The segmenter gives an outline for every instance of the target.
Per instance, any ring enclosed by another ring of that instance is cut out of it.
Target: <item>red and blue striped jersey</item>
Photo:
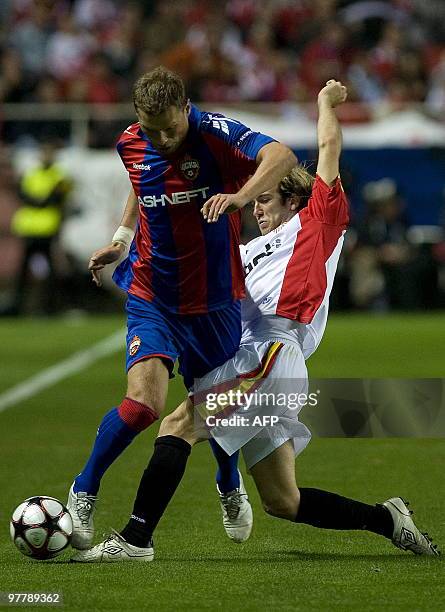
[[[116,268],[113,277],[118,286],[130,293],[179,314],[200,314],[219,309],[244,296],[244,274],[239,252],[240,212],[221,216],[217,223],[207,223],[200,212],[203,204],[209,197],[217,193],[236,193],[256,169],[256,158],[259,150],[274,139],[249,129],[241,123],[218,114],[203,112],[192,106],[186,140],[174,154],[165,157],[154,148],[137,123],[132,124],[121,134],[116,147],[128,172],[130,180],[139,203],[139,220],[135,236],[126,259]]]

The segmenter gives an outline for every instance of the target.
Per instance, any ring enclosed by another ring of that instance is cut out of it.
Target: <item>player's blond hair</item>
[[[307,167],[303,164],[298,164],[283,178],[279,184],[279,192],[283,200],[284,201],[293,196],[299,197],[299,204],[298,209],[300,209],[307,205],[308,200],[311,194],[315,178],[307,169]]]
[[[160,66],[155,69],[141,76],[136,82],[133,88],[133,100],[136,111],[141,110],[150,115],[156,116],[163,112],[171,106],[175,106],[180,109],[185,107],[187,100],[184,84],[180,77],[175,73],[162,66]]]

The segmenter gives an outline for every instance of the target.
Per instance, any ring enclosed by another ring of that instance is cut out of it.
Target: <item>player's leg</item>
[[[193,416],[193,405],[188,399],[163,420],[154,448],[153,454],[141,479],[130,519],[120,534],[116,533],[90,550],[78,553],[72,560],[79,562],[147,561],[153,560],[152,534],[181,481],[192,446],[199,438],[199,433],[196,429]]]
[[[106,471],[131,443],[137,435],[150,426],[158,417],[164,407],[167,393],[169,372],[164,362],[157,357],[137,363],[129,370],[127,394],[119,406],[111,409],[104,417],[100,423],[91,453],[84,467],[75,479],[69,492],[67,506],[72,516],[73,526],[72,546],[82,550],[90,547],[94,537],[94,528],[93,517],[101,480]]]
[[[400,548],[420,554],[433,555],[438,554],[428,538],[421,534],[410,517],[409,511],[401,498],[393,498],[382,504],[371,505],[330,492],[313,488],[298,488],[295,480],[294,451],[293,443],[289,440],[266,457],[250,467],[250,471],[253,477],[266,512],[273,516],[298,523],[302,523],[319,528],[341,530],[366,530],[383,536],[389,539]]]
[[[127,447],[139,433],[148,428],[159,417],[165,406],[168,387],[169,372],[164,362],[158,358],[149,358],[134,365],[128,372],[127,394],[118,407],[112,408],[104,417],[98,429],[93,448],[85,466],[75,480],[73,489],[76,493],[80,491],[86,492],[90,495],[97,495],[102,477],[108,468]]]
[[[295,476],[295,461],[293,443],[289,440],[250,468],[265,510],[270,515],[292,521],[308,524],[317,527],[329,529],[367,529],[391,538],[393,526],[390,514],[385,508],[372,506],[325,491],[311,488],[302,488],[298,489]]]
[[[86,548],[91,544],[94,532],[92,520],[94,508],[101,480],[105,472],[140,432],[150,426],[158,417],[164,408],[167,392],[169,373],[177,356],[177,352],[171,337],[169,326],[162,312],[152,305],[142,300],[129,298],[127,305],[128,317],[127,354],[128,388],[126,396],[119,405],[111,409],[104,417],[99,426],[91,454],[82,470],[75,480],[69,494],[67,505],[73,517],[74,529],[72,544],[77,548]]]
[[[276,517],[290,520],[294,520],[297,515],[300,499],[300,495],[295,476],[295,456],[293,443],[289,440],[283,444],[257,463],[250,467],[250,471],[261,499],[264,510],[269,514]]]
[[[226,308],[191,319],[186,331],[188,335],[187,348],[180,357],[180,371],[183,375],[186,386],[190,388],[198,378],[211,377],[213,372],[219,372],[226,367],[235,367],[230,365],[232,360],[239,348],[241,333],[240,304],[237,302]],[[239,452],[237,451],[230,455],[214,440],[210,439],[211,447],[218,465],[216,476],[217,490],[221,506],[223,525],[228,537],[236,542],[244,542],[250,535],[253,522],[252,510],[238,467]]]
[[[192,447],[197,443],[206,440],[208,436],[206,429],[200,422],[195,420],[194,415],[194,405],[189,397],[181,403],[175,410],[162,419],[158,434],[158,439],[165,436],[171,436],[180,438],[187,442]]]
[[[158,436],[155,442],[153,454],[142,476],[137,493],[130,519],[121,534],[128,543],[141,547],[147,547],[150,541],[154,530],[182,479],[192,446],[198,441],[199,437],[194,426],[193,411],[193,404],[187,399],[172,413],[163,419]]]
[[[202,378],[211,371],[222,365],[232,358],[238,352],[241,336],[241,319],[239,302],[235,302],[226,308],[191,318],[183,331],[185,335],[185,349],[179,359],[179,370],[184,378],[184,383],[188,389],[192,388],[195,379]],[[217,485],[219,493],[224,495],[237,490],[240,486],[240,480],[238,468],[238,451],[230,456],[213,440],[210,440],[212,450],[218,465],[216,476]]]

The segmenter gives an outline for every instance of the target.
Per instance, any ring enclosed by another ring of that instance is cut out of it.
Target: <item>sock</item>
[[[143,548],[148,547],[154,530],[166,509],[183,476],[188,458],[191,451],[191,445],[183,439],[169,435],[156,438],[154,452],[141,479],[131,517],[121,534],[128,543]]]
[[[225,494],[239,487],[240,483],[238,469],[238,464],[239,450],[232,455],[230,457],[213,438],[209,440],[214,455],[218,465],[218,469],[216,479],[220,493]]]
[[[126,397],[119,407],[111,409],[104,417],[99,427],[91,454],[85,466],[74,482],[74,492],[84,491],[95,496],[99,489],[101,480],[105,472],[140,432],[151,424],[157,417],[156,413],[147,406]]]
[[[295,522],[304,523],[320,528],[343,530],[367,530],[391,539],[393,534],[394,524],[390,512],[383,506],[373,506],[332,493],[318,489],[308,488],[300,488],[300,505]]]

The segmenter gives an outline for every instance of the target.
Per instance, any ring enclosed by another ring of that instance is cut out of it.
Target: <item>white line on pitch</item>
[[[121,329],[112,335],[84,350],[75,353],[63,361],[40,372],[26,380],[12,387],[0,395],[0,412],[25,400],[66,378],[81,371],[98,360],[111,354],[119,350],[124,347],[125,337],[125,329]]]

